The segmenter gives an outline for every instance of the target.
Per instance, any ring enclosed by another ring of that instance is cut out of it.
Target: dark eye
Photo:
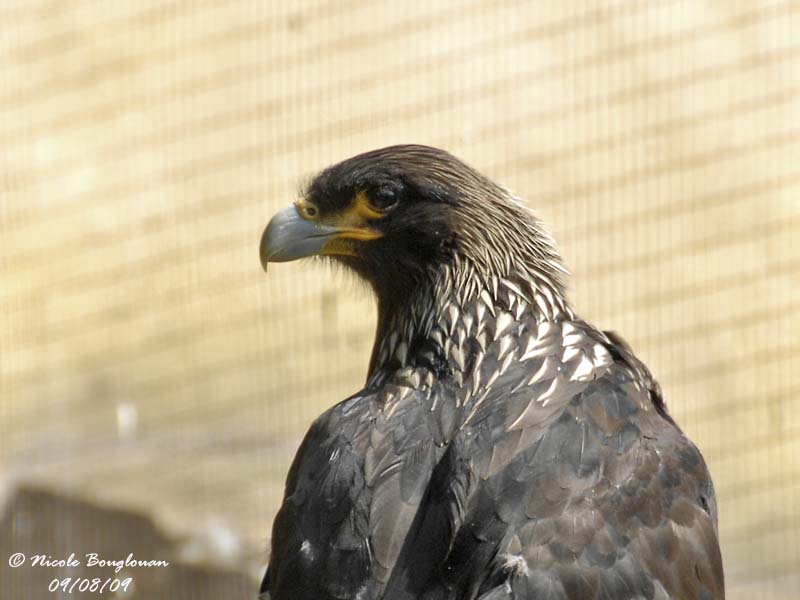
[[[370,197],[370,203],[377,209],[383,212],[387,212],[395,208],[399,202],[402,191],[402,187],[398,185],[385,185],[374,190]]]

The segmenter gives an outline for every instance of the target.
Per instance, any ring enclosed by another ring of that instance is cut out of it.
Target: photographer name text
[[[88,567],[113,568],[115,573],[119,573],[123,568],[142,568],[165,567],[169,566],[169,562],[165,560],[158,560],[154,559],[148,560],[136,558],[132,552],[124,559],[111,559],[102,557],[97,553],[86,553],[83,557],[83,561],[72,552],[67,558],[58,559],[50,555],[41,554],[28,556],[22,553],[15,553],[10,556],[8,562],[11,567],[15,568],[27,565],[31,567],[62,568]]]

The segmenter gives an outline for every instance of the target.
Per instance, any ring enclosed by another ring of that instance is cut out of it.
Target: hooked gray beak
[[[302,218],[296,206],[291,205],[276,213],[271,219],[263,233],[260,244],[260,258],[263,269],[266,271],[269,262],[285,262],[318,254],[322,251],[323,247],[339,230],[335,227],[314,223]]]

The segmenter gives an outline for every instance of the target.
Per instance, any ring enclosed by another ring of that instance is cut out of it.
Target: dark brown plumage
[[[551,240],[530,213],[505,190],[443,151],[420,146],[396,146],[360,155],[321,172],[298,203],[275,216],[262,237],[261,258],[264,263],[322,254],[344,263],[374,288],[379,310],[377,333],[365,388],[318,417],[303,441],[289,473],[284,501],[273,527],[271,562],[261,590],[273,599],[336,598],[442,599],[724,598],[713,486],[701,455],[668,415],[657,383],[618,336],[598,330],[575,315],[565,298],[561,263]]]

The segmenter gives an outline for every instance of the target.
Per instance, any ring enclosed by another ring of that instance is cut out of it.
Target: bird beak
[[[339,231],[336,227],[312,222],[302,218],[296,206],[291,204],[273,216],[263,233],[260,244],[260,258],[262,266],[266,272],[269,262],[284,262],[314,255],[321,253],[325,244]]]

